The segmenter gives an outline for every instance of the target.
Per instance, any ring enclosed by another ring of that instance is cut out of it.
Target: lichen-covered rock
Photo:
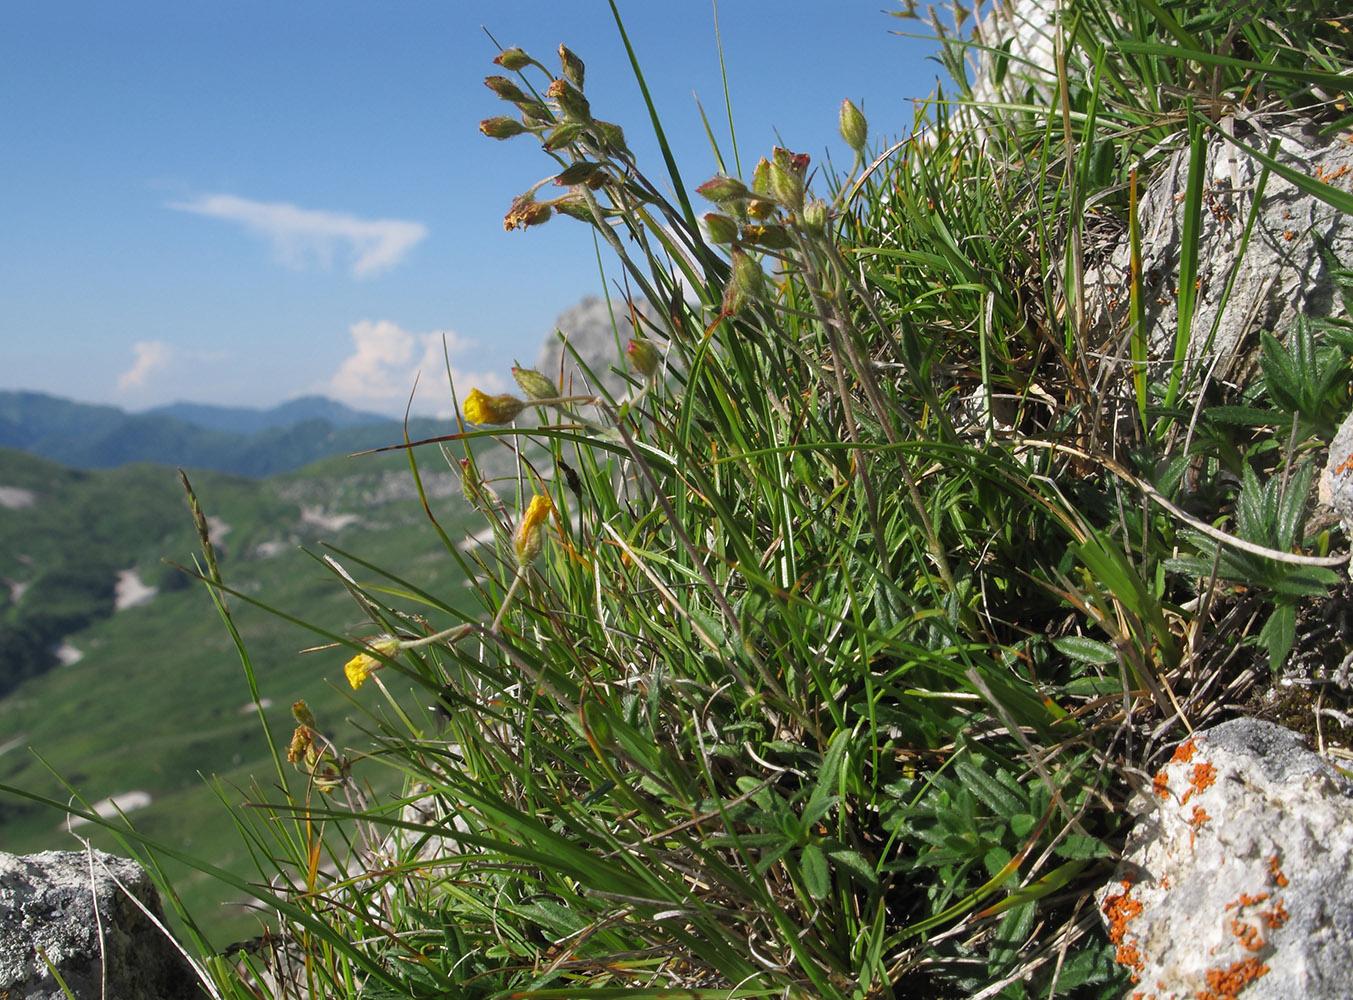
[[[129,896],[129,892],[159,919],[162,914],[158,893],[146,872],[133,861],[96,851],[92,852],[47,852],[24,856],[0,853],[0,997],[30,1000],[64,1000],[66,995],[47,965],[54,967],[77,1000],[197,1000],[205,996],[193,970],[176,947]]]
[[[1329,262],[1345,268],[1353,258],[1353,219],[1275,172],[1268,175],[1258,198],[1263,165],[1230,140],[1209,134],[1198,154],[1205,157],[1201,215],[1197,235],[1196,297],[1187,355],[1195,386],[1204,373],[1215,382],[1244,381],[1243,361],[1257,330],[1266,330],[1283,339],[1299,316],[1339,317],[1344,311]],[[1159,363],[1173,358],[1180,321],[1178,303],[1187,180],[1192,152],[1184,134],[1161,165],[1154,165],[1140,200],[1139,220],[1148,357]],[[1289,168],[1344,190],[1353,174],[1353,147],[1344,135],[1325,135],[1312,123],[1280,114],[1265,122],[1257,115],[1245,121],[1227,120],[1221,125],[1250,147],[1267,151],[1272,141],[1275,158]],[[1124,357],[1129,303],[1130,239],[1125,232],[1105,263],[1086,272],[1087,307],[1101,339]]]
[[[1139,799],[1142,812],[1113,881],[1095,896],[1121,963],[1130,969],[1135,983],[1129,996],[1155,1000],[1244,995],[1244,1000],[1343,1000],[1349,996],[1353,961],[1353,780],[1301,745],[1298,735],[1258,719],[1240,719],[1217,726],[1184,742]]]

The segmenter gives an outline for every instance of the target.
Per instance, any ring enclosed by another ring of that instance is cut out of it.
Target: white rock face
[[[1353,967],[1353,781],[1302,745],[1296,733],[1255,719],[1240,719],[1215,727],[1183,743],[1156,777],[1124,856],[1113,881],[1096,894],[1101,916],[1118,950],[1118,961],[1132,970],[1135,985],[1128,995],[1164,1000],[1242,995],[1247,1000],[1347,1000]]]
[[[1353,260],[1353,220],[1275,173],[1268,176],[1261,200],[1254,200],[1263,166],[1227,140],[1213,136],[1206,141],[1205,186],[1199,231],[1197,296],[1188,359],[1195,371],[1210,369],[1214,381],[1236,376],[1250,336],[1262,328],[1283,339],[1300,315],[1323,317],[1343,315],[1344,308],[1321,250],[1322,243],[1338,262]],[[1191,154],[1183,137],[1180,148],[1155,170],[1141,197],[1139,223],[1142,239],[1143,291],[1150,358],[1157,361],[1172,357],[1179,323],[1178,290],[1186,188]],[[1335,179],[1353,173],[1353,146],[1336,136],[1321,136],[1297,121],[1275,122],[1269,128],[1257,122],[1228,124],[1249,147],[1266,150],[1271,139],[1278,140],[1277,160],[1309,177]],[[1107,349],[1126,354],[1121,335],[1128,321],[1130,246],[1125,233],[1104,266],[1086,272],[1087,303],[1095,326],[1114,340]],[[1246,223],[1253,216],[1253,226],[1246,242]]]
[[[17,487],[0,486],[0,507],[7,509],[21,509],[33,505],[36,499],[36,495],[33,491]]]
[[[149,793],[138,790],[118,794],[94,803],[90,807],[95,814],[109,820],[117,815],[148,807],[153,799]],[[80,817],[75,817],[68,820],[70,829],[85,825],[90,821]],[[61,825],[62,830],[66,827],[68,821],[63,821]]]
[[[119,571],[115,587],[115,610],[120,611],[148,603],[158,594],[158,588],[146,584],[135,569]]]

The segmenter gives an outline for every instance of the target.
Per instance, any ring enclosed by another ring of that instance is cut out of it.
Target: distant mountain
[[[159,415],[179,420],[202,428],[244,434],[255,434],[314,420],[324,421],[336,428],[364,426],[389,422],[389,417],[355,410],[343,404],[321,396],[310,395],[297,398],[267,410],[241,407],[226,407],[180,401],[146,411],[147,415]]]
[[[135,462],[150,462],[261,477],[292,470],[330,456],[365,450],[404,440],[402,423],[359,412],[321,397],[304,397],[267,411],[175,404],[160,411],[134,415],[111,406],[85,404],[33,392],[0,391],[0,447],[10,447],[75,468],[111,468]],[[421,419],[409,421],[409,434],[414,440],[448,431],[446,421]],[[188,416],[200,417],[205,423],[193,422]]]

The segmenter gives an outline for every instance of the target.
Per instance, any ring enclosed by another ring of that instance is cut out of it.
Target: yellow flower
[[[492,425],[510,423],[527,406],[523,401],[511,395],[507,394],[489,397],[477,388],[473,388],[463,404],[464,417],[471,423]]]
[[[545,523],[555,508],[549,497],[543,494],[536,494],[532,499],[518,527],[514,537],[514,548],[519,566],[527,566],[538,556],[543,544]]]
[[[357,655],[348,661],[344,668],[347,679],[353,689],[359,689],[371,673],[383,666],[382,661],[365,652]],[[393,656],[401,647],[400,641],[391,636],[367,642],[371,649],[384,656]]]

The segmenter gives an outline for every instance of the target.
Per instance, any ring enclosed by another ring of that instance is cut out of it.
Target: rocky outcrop
[[[1136,987],[1128,994],[1162,1000],[1243,995],[1246,1000],[1343,1000],[1348,997],[1353,951],[1353,779],[1301,745],[1300,737],[1286,729],[1260,720],[1238,718],[1185,740],[1136,801],[1141,813],[1114,880],[1096,895],[1102,918],[1117,949],[1118,962],[1130,968]]]
[[[566,394],[585,394],[601,388],[618,398],[627,393],[629,382],[612,368],[626,371],[625,350],[630,338],[637,336],[655,340],[662,335],[653,328],[652,322],[657,313],[646,301],[637,304],[638,315],[633,318],[623,300],[613,299],[609,302],[594,296],[588,296],[559,315],[555,322],[555,329],[545,339],[536,362],[536,370],[561,383]],[[639,322],[639,331],[635,330],[635,319]]]
[[[134,861],[97,851],[89,852],[47,852],[24,856],[0,853],[0,997],[30,1000],[64,1000],[66,994],[55,972],[77,1000],[198,1000],[206,996],[191,965],[147,913],[162,921],[160,898],[148,874]]]
[[[1300,316],[1329,317],[1345,313],[1332,271],[1353,261],[1353,219],[1274,172],[1264,177],[1265,167],[1228,138],[1213,133],[1195,153],[1184,135],[1162,164],[1155,167],[1141,197],[1139,221],[1148,357],[1157,361],[1172,358],[1180,320],[1178,304],[1187,180],[1192,156],[1204,156],[1202,204],[1197,233],[1198,273],[1187,360],[1194,376],[1185,383],[1198,384],[1203,373],[1216,382],[1246,381],[1245,356],[1256,346],[1252,338],[1261,329],[1284,339]],[[1258,116],[1221,123],[1249,147],[1267,150],[1272,142],[1277,161],[1309,177],[1345,188],[1353,167],[1353,148],[1340,136],[1321,135],[1314,124],[1276,114],[1267,121]],[[1130,241],[1125,233],[1103,264],[1086,272],[1086,294],[1091,318],[1121,356],[1127,357],[1122,334],[1127,329],[1130,269]]]

